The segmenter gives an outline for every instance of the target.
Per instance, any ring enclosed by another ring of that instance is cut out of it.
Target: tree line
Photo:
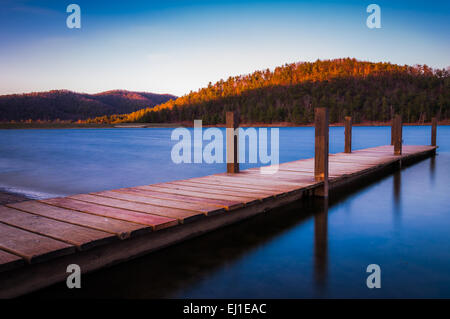
[[[243,123],[266,123],[289,122],[297,124],[305,124],[313,122],[314,107],[329,107],[330,122],[342,122],[345,116],[352,116],[355,123],[369,121],[389,121],[393,114],[401,114],[404,122],[412,123],[429,121],[433,115],[443,119],[449,119],[450,91],[450,75],[448,70],[433,69],[425,65],[405,66],[388,63],[375,63],[346,58],[332,60],[292,63],[270,70],[257,71],[251,74],[231,77],[186,95],[166,102],[154,107],[150,107],[126,114],[117,114],[89,119],[88,123],[146,122],[155,123],[183,122],[201,119],[207,124],[224,124],[226,111],[237,111]]]

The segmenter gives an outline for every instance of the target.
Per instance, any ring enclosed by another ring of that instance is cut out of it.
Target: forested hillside
[[[46,121],[62,120],[69,121],[83,120],[87,118],[118,113],[129,113],[147,107],[151,107],[165,102],[176,97],[171,95],[140,92],[133,92],[121,90],[108,91],[96,94],[82,94],[64,90],[53,90],[55,91],[7,95],[0,96],[0,122],[37,120]]]
[[[241,122],[250,123],[290,122],[298,124],[312,123],[313,118],[313,109],[320,106],[330,108],[330,122],[342,122],[345,115],[352,115],[355,122],[376,121],[388,121],[395,112],[401,114],[405,122],[418,122],[429,121],[432,116],[437,116],[441,119],[449,119],[450,93],[450,78],[448,70],[434,70],[426,66],[403,66],[387,63],[362,62],[355,59],[346,58],[333,60],[287,64],[272,70],[257,71],[251,74],[233,77],[218,82],[174,100],[169,101],[152,108],[148,108],[127,114],[119,114],[91,119],[87,122],[104,123],[133,122],[181,122],[202,119],[207,124],[224,123],[226,111],[235,110],[240,113]]]

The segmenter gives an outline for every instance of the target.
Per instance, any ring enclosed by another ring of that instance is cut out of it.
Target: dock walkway
[[[0,297],[14,297],[63,280],[68,276],[66,269],[69,264],[79,264],[83,273],[135,257],[294,201],[306,195],[312,195],[324,182],[317,182],[314,177],[314,158],[280,164],[278,172],[270,175],[261,175],[258,168],[244,170],[237,174],[224,173],[178,181],[42,200],[34,200],[0,206]],[[416,146],[404,145],[402,155],[394,155],[393,146],[383,146],[329,155],[329,183],[331,191],[335,188],[377,172],[384,168],[409,160],[415,160],[435,154],[436,146]]]

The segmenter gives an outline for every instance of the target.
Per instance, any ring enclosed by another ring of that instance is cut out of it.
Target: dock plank
[[[270,197],[272,195],[266,195],[262,193],[247,193],[244,191],[240,192],[240,191],[221,189],[218,190],[202,184],[198,183],[190,184],[186,184],[182,182],[169,182],[171,183],[158,184],[158,186],[165,187],[173,189],[177,189],[191,191],[199,192],[209,194],[227,195],[235,197],[237,199],[241,199],[244,201],[259,199],[260,200],[264,198]]]
[[[0,221],[11,226],[35,233],[71,244],[82,250],[88,249],[92,247],[104,244],[118,239],[117,237],[109,233],[63,222],[36,215],[31,214],[11,208],[0,206]]]
[[[166,193],[155,191],[149,189],[145,189],[144,186],[138,186],[138,187],[115,190],[113,191],[124,192],[130,192],[140,194],[157,198],[170,200],[182,202],[195,203],[206,203],[214,205],[224,208],[227,210],[232,210],[240,208],[244,206],[244,204],[240,202],[226,200],[222,200],[207,198],[201,198],[193,197],[177,194]]]
[[[113,191],[103,191],[105,192],[94,193],[96,195],[135,202],[154,205],[163,207],[176,208],[195,211],[200,212],[208,216],[214,215],[219,213],[223,213],[225,209],[212,204],[204,203],[195,203],[174,201],[170,201],[145,195],[140,195],[125,191],[121,192]]]
[[[24,259],[21,257],[7,252],[2,250],[0,250],[0,272],[1,272],[14,269],[24,265],[25,263]]]
[[[139,235],[150,232],[152,229],[147,226],[126,221],[108,218],[103,216],[99,216],[50,205],[36,201],[27,201],[19,203],[9,204],[6,206],[13,208],[37,215],[76,225],[87,227],[114,234],[121,239],[128,238],[132,236]]]
[[[79,211],[96,215],[108,217],[120,220],[128,221],[149,226],[154,230],[156,230],[174,226],[178,224],[178,220],[170,218],[138,212],[91,203],[68,198],[54,198],[50,199],[40,200],[41,202],[60,207]]]
[[[209,190],[205,185],[200,184],[196,187],[192,187],[168,183],[159,184],[151,185],[154,189],[158,188],[163,191],[172,190],[178,191],[176,193],[184,194],[189,196],[193,196],[217,199],[221,199],[232,200],[239,202],[245,203],[249,203],[260,200],[255,196],[246,196],[234,194],[230,194],[229,192],[218,192],[213,190]]]
[[[69,198],[82,201],[116,208],[127,209],[127,210],[139,212],[151,215],[167,217],[176,219],[182,223],[192,221],[205,216],[203,213],[181,209],[157,206],[141,203],[112,198],[110,197],[97,196],[96,194],[81,194],[68,197]]]
[[[178,195],[183,195],[193,197],[208,199],[227,200],[231,202],[235,202],[245,204],[250,204],[258,201],[258,199],[247,199],[247,198],[231,196],[227,195],[223,195],[204,193],[179,189],[163,187],[157,186],[149,185],[147,186],[142,186],[141,188],[163,193],[168,193]]]
[[[0,222],[0,249],[1,249],[19,256],[23,257],[27,262],[32,263],[41,262],[49,259],[66,255],[73,253],[76,249],[75,246],[47,237],[26,231]]]
[[[271,194],[275,195],[279,195],[284,193],[283,191],[276,187],[268,185],[259,185],[242,183],[238,181],[233,183],[230,181],[218,180],[220,179],[209,180],[205,178],[195,178],[184,181],[186,182],[209,185],[214,185],[214,186],[230,188],[237,190],[241,190],[262,191]]]
[[[242,194],[250,196],[254,195],[261,196],[273,196],[275,195],[273,191],[263,190],[259,190],[247,188],[239,188],[235,186],[226,186],[218,184],[212,184],[212,183],[202,187],[206,187],[209,189],[223,191],[233,191],[233,192]],[[171,182],[171,184],[174,184],[188,186],[197,186],[202,183],[195,181],[191,181],[188,180],[184,181],[179,181]]]
[[[289,192],[300,188],[298,183],[293,184],[293,183],[281,181],[277,181],[272,183],[268,179],[267,177],[251,176],[249,174],[245,174],[245,171],[243,171],[237,176],[232,176],[224,174],[223,175],[219,174],[205,177],[202,177],[203,180],[213,181],[217,180],[218,181],[251,185],[263,185],[267,186],[276,187],[280,190],[285,192]]]

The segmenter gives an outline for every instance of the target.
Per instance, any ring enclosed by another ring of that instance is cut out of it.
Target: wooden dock
[[[0,297],[13,297],[62,281],[68,276],[66,269],[69,264],[77,264],[86,272],[132,258],[268,210],[314,194],[324,184],[314,179],[314,158],[281,164],[277,173],[270,175],[262,175],[257,168],[242,171],[238,174],[225,173],[179,181],[43,200],[28,201],[0,206]],[[415,160],[435,154],[436,146],[413,146],[403,145],[402,155],[393,155],[393,146],[383,146],[355,151],[351,153],[329,154],[329,181],[331,189],[347,184],[388,167],[397,166],[402,162]]]
[[[336,191],[351,184],[419,160],[434,155],[436,151],[436,120],[432,128],[431,146],[402,145],[401,119],[396,116],[393,126],[392,145],[383,146],[351,151],[351,118],[346,118],[345,153],[328,154],[328,114],[326,109],[316,108],[316,149],[314,158],[280,164],[277,171],[272,174],[261,174],[259,168],[239,170],[236,137],[227,133],[227,153],[233,162],[227,164],[227,173],[150,185],[56,198],[12,203],[0,206],[0,298],[19,296],[67,279],[67,265],[76,264],[85,273],[139,256],[298,200],[306,196],[328,196],[329,190]],[[237,124],[231,113],[227,115],[227,130],[236,128]]]

